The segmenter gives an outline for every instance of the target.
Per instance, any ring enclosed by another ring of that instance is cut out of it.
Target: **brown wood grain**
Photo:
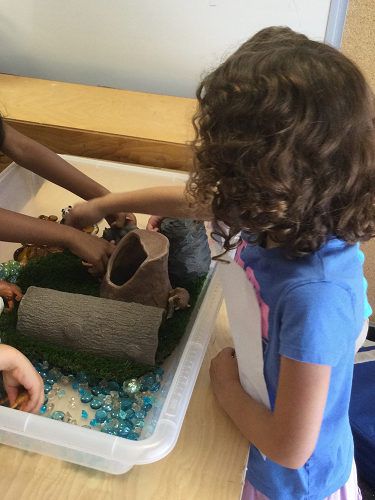
[[[50,125],[6,119],[7,123],[18,131],[44,145],[56,153],[73,155],[125,163],[129,163],[162,168],[181,170],[191,170],[193,158],[191,147],[187,145],[119,135],[60,127]],[[8,158],[3,156],[0,160],[0,165],[7,166],[10,162]]]

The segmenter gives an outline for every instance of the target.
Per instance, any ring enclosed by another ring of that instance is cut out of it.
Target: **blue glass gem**
[[[119,418],[121,419],[125,419],[126,417],[126,412],[122,410],[120,410],[119,413]]]
[[[54,377],[52,377],[48,376],[50,377],[46,378],[46,383],[51,384],[49,385],[54,385],[57,381],[58,380]]]
[[[75,390],[77,390],[79,386],[79,383],[78,382],[74,382],[72,385],[72,388]]]
[[[91,392],[94,396],[98,396],[99,394],[103,394],[102,389],[100,386],[95,386],[91,388]]]
[[[115,428],[109,424],[105,424],[101,429],[101,432],[109,434],[114,434],[115,432]]]
[[[112,409],[111,416],[113,418],[118,419],[122,418],[120,416],[120,411],[122,410],[115,409],[113,411]]]
[[[160,388],[160,384],[161,386],[160,382],[155,382],[150,388],[150,389],[153,393],[158,391]]]
[[[140,419],[134,419],[133,421],[135,426],[138,427],[142,428],[145,427],[145,423],[144,420]]]
[[[90,403],[90,407],[95,410],[96,410],[100,409],[102,405],[101,401],[97,399],[93,399]]]
[[[124,392],[124,391],[120,389],[119,392],[119,398],[129,398],[129,395]]]
[[[75,382],[75,376],[73,374],[69,374],[68,377],[69,381],[73,382],[74,380]]]
[[[63,413],[65,412],[60,411],[56,411],[52,414],[52,418],[56,420],[63,420],[65,414]]]
[[[83,409],[81,414],[82,418],[88,418],[88,413],[84,410]]]
[[[118,435],[119,437],[123,437],[125,438],[130,431],[130,429],[126,427],[122,428],[119,427],[117,430],[118,431]]]
[[[94,419],[93,418],[90,422],[91,427],[92,426],[96,426],[98,422]]]
[[[44,390],[45,394],[47,394],[51,391],[52,387],[50,384],[45,383],[44,386]]]
[[[102,409],[106,411],[111,412],[113,409],[113,404],[111,403],[106,403],[102,404]]]
[[[135,413],[133,409],[129,409],[125,411],[126,415],[126,418],[134,418],[132,417],[136,414]]]
[[[136,412],[135,413],[135,418],[140,419],[144,419],[146,417],[147,413],[141,410]]]
[[[42,363],[39,362],[34,365],[34,366],[37,371],[39,371],[43,369]]]
[[[105,394],[98,394],[97,399],[101,400],[102,402],[105,398]]]
[[[58,398],[59,396],[60,398],[64,396],[66,392],[64,391],[66,390],[61,389],[58,394]]]
[[[143,411],[147,412],[151,410],[152,409],[152,405],[150,404],[145,404],[142,408]]]
[[[145,383],[150,386],[154,384],[155,382],[155,375],[153,374],[149,374],[144,377],[145,379]]]
[[[47,407],[44,403],[40,409],[40,413],[44,413],[47,409]]]
[[[79,388],[78,390],[79,394],[83,395],[82,396],[86,393],[86,389],[84,388]]]
[[[38,371],[40,375],[43,379],[47,379],[49,376],[49,371],[47,370],[42,369]]]
[[[132,440],[137,440],[139,438],[139,434],[133,431],[130,431],[126,436],[127,439]]]
[[[80,401],[85,404],[86,404],[90,403],[93,399],[93,395],[89,393],[88,393],[81,395]]]
[[[104,423],[107,418],[107,412],[105,410],[101,409],[97,411],[95,415],[95,418],[98,423]]]
[[[127,400],[121,401],[121,409],[125,411],[132,408],[133,403],[129,399]]]
[[[145,405],[150,404],[151,401],[149,397],[145,397],[144,396],[143,401],[145,404]]]
[[[48,400],[47,396],[45,396],[44,400],[44,404],[47,404]]]
[[[135,426],[133,422],[131,420],[125,419],[127,420],[120,420],[118,423],[118,429],[127,429],[127,431],[133,430]]]
[[[158,369],[156,372],[157,374],[162,375],[164,374],[164,370],[162,369]]]
[[[108,418],[104,421],[107,423],[108,423],[112,420],[109,418]]]
[[[82,373],[77,373],[76,378],[76,380],[80,383],[84,383],[88,381],[88,376],[86,374]]]
[[[107,386],[106,389],[110,391],[119,391],[120,387],[118,383],[114,381],[110,381]]]

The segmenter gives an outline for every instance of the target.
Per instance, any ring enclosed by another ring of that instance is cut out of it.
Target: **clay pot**
[[[100,297],[127,302],[133,302],[166,309],[171,288],[168,273],[168,264],[169,242],[166,237],[157,232],[135,229],[122,238],[111,257],[100,290]]]

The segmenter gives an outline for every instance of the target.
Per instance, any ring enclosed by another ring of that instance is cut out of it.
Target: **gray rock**
[[[209,269],[211,261],[211,255],[206,230],[203,222],[190,220],[167,218],[163,220],[159,232],[168,238],[170,245],[169,250],[168,269],[171,282],[175,286],[186,280],[201,276],[207,273]]]

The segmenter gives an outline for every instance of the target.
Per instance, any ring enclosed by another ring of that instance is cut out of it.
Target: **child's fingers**
[[[10,386],[6,384],[5,387],[9,400],[9,405],[12,406],[15,402],[18,395],[18,388],[13,386]]]

